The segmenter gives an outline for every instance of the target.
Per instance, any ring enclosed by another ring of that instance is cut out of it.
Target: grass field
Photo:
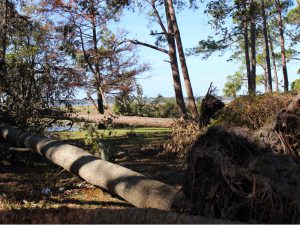
[[[74,110],[78,113],[85,113],[89,114],[94,115],[98,113],[96,108],[94,107],[96,106],[90,105],[88,106],[73,106]]]
[[[142,139],[142,137],[148,137],[160,135],[166,135],[170,134],[171,130],[168,128],[158,128],[148,127],[145,127],[141,128],[115,128],[102,130],[98,130],[99,133],[103,134],[103,139],[111,139],[119,137],[138,137]],[[69,131],[57,132],[53,133],[62,139],[83,139],[85,136],[87,132],[83,130],[79,130],[77,131],[73,131],[69,132]]]

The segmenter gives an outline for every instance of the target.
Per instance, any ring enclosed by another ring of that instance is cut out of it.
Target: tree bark
[[[160,26],[167,41],[169,47],[168,51],[163,49],[156,46],[150,45],[149,44],[137,41],[130,41],[131,43],[138,44],[151,48],[164,53],[168,54],[170,61],[171,69],[172,73],[173,83],[175,93],[176,103],[179,113],[183,118],[187,118],[187,113],[182,90],[181,82],[178,65],[176,51],[176,47],[174,38],[172,34],[173,34],[173,30],[172,26],[168,22],[168,31],[165,27],[161,18],[155,5],[155,0],[151,0],[151,4],[153,11],[158,23]]]
[[[97,42],[98,44],[97,34],[97,30],[95,18],[95,12],[94,3],[95,2],[91,1],[91,9],[92,19],[91,17],[92,25],[92,33],[93,45],[95,57],[95,74],[96,84],[97,98],[98,105],[97,107],[99,114],[103,114],[104,113],[104,109],[103,98],[104,98],[103,94],[101,90],[102,86],[101,88],[102,79],[100,70],[98,50]]]
[[[167,8],[165,8],[166,12],[167,23],[168,31],[167,36],[167,40],[169,48],[169,53],[170,61],[172,72],[174,86],[176,99],[178,102],[180,113],[184,118],[187,118],[187,113],[184,100],[181,83],[178,65],[177,58],[176,49],[176,45],[173,33],[174,33],[173,26],[170,18],[170,14]]]
[[[286,61],[285,48],[284,30],[283,26],[282,13],[282,2],[279,0],[275,0],[276,5],[277,9],[278,17],[278,22],[280,38],[281,55],[282,67],[284,83],[284,91],[287,92],[288,92],[289,88],[289,84],[288,77]]]
[[[177,21],[173,4],[172,0],[166,0],[165,2],[165,6],[168,10],[165,12],[169,12],[170,16],[167,16],[167,19],[171,19],[171,22],[173,26],[174,35],[176,40],[177,48],[180,62],[183,76],[184,77],[185,85],[187,93],[189,105],[191,109],[192,117],[195,121],[199,121],[199,115],[195,101],[189,74],[188,69],[186,62],[183,46],[181,38],[180,32]]]
[[[251,85],[250,89],[251,93],[249,94],[256,94],[256,23],[255,6],[255,2],[252,0],[250,6],[250,13],[251,17],[250,28],[251,48]]]
[[[137,127],[135,126],[151,127],[155,127],[170,128],[175,119],[171,118],[158,118],[148,117],[126,116],[121,116],[119,117],[111,118],[110,123],[116,126],[120,125],[123,126],[130,126]],[[62,115],[61,118],[70,119],[76,119],[80,121],[95,122],[93,123],[102,124],[106,124],[107,122],[107,116],[104,116],[99,114],[95,115],[81,114],[72,114],[68,115]]]
[[[101,91],[98,91],[97,94],[97,107],[98,111],[100,114],[104,114],[104,107],[102,95],[103,94],[99,93]]]
[[[267,19],[265,9],[265,5],[264,0],[262,0],[261,3],[262,8],[263,26],[263,32],[265,44],[266,63],[267,65],[267,79],[268,83],[267,90],[268,92],[272,92],[273,91],[272,82],[271,66],[270,57],[269,43],[268,38],[267,21]]]
[[[249,46],[248,29],[248,23],[249,22],[245,21],[243,23],[244,42],[245,54],[246,68],[247,72],[248,88],[248,94],[252,93],[251,92],[252,83],[251,74],[250,58],[249,53]]]
[[[168,211],[179,208],[176,207],[186,207],[183,205],[190,205],[185,200],[181,191],[174,187],[163,183],[118,165],[102,160],[79,148],[68,144],[64,144],[60,141],[56,141],[45,137],[24,132],[18,128],[3,124],[0,124],[0,134],[2,138],[12,146],[23,147],[29,148],[39,154],[43,155],[52,162],[75,174],[81,178],[94,185],[105,189],[121,197],[137,207],[144,208],[154,208]]]
[[[2,45],[0,60],[0,67],[2,71],[5,64],[6,58],[7,36],[7,28],[8,10],[8,0],[5,0],[5,2],[2,2],[4,12],[3,15],[3,21],[1,25],[1,30],[2,40],[1,47]]]
[[[270,32],[269,32],[268,36],[270,47],[271,54],[272,58],[273,69],[274,73],[274,77],[276,88],[276,92],[279,92],[279,84],[278,75],[277,71],[276,58],[273,45],[273,41],[271,37]]]
[[[168,54],[168,51],[162,48],[146,43],[138,41],[139,40],[126,40],[129,42],[136,45],[140,45],[151,48],[155,50],[159,51],[163,53]]]

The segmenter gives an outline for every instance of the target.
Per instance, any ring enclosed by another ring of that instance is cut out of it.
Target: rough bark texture
[[[246,68],[247,73],[248,87],[248,91],[249,95],[251,93],[250,89],[252,85],[251,84],[251,68],[250,63],[249,48],[249,44],[248,29],[248,25],[247,16],[245,15],[243,19],[243,29],[244,41],[244,45]],[[244,4],[244,9],[246,12],[247,8],[247,7],[245,3]]]
[[[280,0],[275,0],[276,5],[277,9],[278,17],[278,22],[280,38],[281,55],[282,67],[284,83],[284,90],[286,93],[289,89],[289,85],[287,69],[286,61],[285,48],[284,30],[283,26],[282,13],[282,4]]]
[[[101,92],[101,88],[102,80],[99,62],[99,56],[97,43],[98,43],[97,31],[96,20],[96,9],[95,11],[93,0],[91,5],[91,9],[92,19],[91,17],[92,25],[92,34],[93,46],[95,57],[95,74],[94,74],[96,81],[97,99],[97,104],[98,102],[97,108],[99,113],[102,114],[104,113],[104,109],[103,98],[104,97]]]
[[[97,95],[97,108],[99,113],[102,114],[104,113],[104,108],[103,99],[101,93],[98,92]]]
[[[250,8],[250,12],[252,19],[251,17],[250,28],[251,47],[251,85],[250,90],[251,94],[255,94],[256,92],[256,26],[255,9],[255,5],[254,1],[251,1]]]
[[[187,118],[187,113],[182,90],[181,82],[178,65],[176,53],[176,47],[174,38],[173,33],[173,29],[171,24],[167,24],[168,28],[166,28],[158,11],[156,7],[156,1],[152,0],[150,4],[153,10],[154,15],[158,23],[162,30],[162,35],[163,33],[167,41],[169,49],[167,50],[145,43],[137,41],[129,41],[135,44],[139,44],[156,50],[160,51],[169,55],[170,62],[172,72],[173,82],[174,89],[175,93],[176,102],[180,116],[184,117],[182,118]],[[168,13],[166,19],[168,20]]]
[[[208,218],[199,216],[195,216],[180,214],[153,209],[139,209],[135,208],[125,209],[96,209],[92,210],[74,209],[63,208],[61,209],[55,209],[51,210],[47,209],[40,209],[16,211],[6,211],[0,212],[0,222],[5,224],[8,223],[24,223],[47,224],[119,224],[225,224],[230,222],[222,220],[212,218]]]
[[[11,144],[12,146],[29,148],[45,157],[57,165],[77,175],[91,184],[105,189],[121,197],[137,207],[144,208],[154,208],[169,211],[175,209],[185,208],[182,192],[176,188],[158,181],[154,180],[149,177],[143,175],[123,167],[100,159],[77,147],[67,144],[63,144],[59,141],[51,140],[45,137],[35,135],[24,132],[18,128],[2,124],[0,127],[0,133],[4,140]]]
[[[7,26],[8,8],[8,0],[6,0],[1,3],[1,7],[3,8],[3,15],[0,17],[4,17],[3,18],[1,26],[1,32],[2,38],[1,36],[2,41],[1,46],[2,47],[0,57],[0,64],[1,68],[3,63],[4,65],[5,61],[6,54],[7,36]]]
[[[170,14],[171,15],[166,18],[170,18],[173,26],[174,35],[176,40],[177,48],[180,62],[183,76],[184,77],[185,85],[187,93],[189,105],[191,109],[192,117],[193,119],[197,121],[199,119],[199,115],[195,101],[189,74],[188,69],[186,62],[183,46],[181,38],[180,31],[178,25],[172,0],[166,0],[165,3],[165,7],[167,7]]]
[[[113,118],[108,118],[103,115],[98,115],[78,114],[72,114],[70,115],[65,116],[65,118],[70,118],[92,122],[99,124],[104,123],[102,124],[109,123],[110,123],[114,125],[127,126],[132,126],[153,127],[158,127],[167,128],[171,127],[171,123],[175,120],[171,118],[157,118],[147,117],[127,116],[122,116]]]
[[[182,89],[179,72],[177,59],[176,48],[175,40],[173,35],[172,34],[174,33],[173,26],[171,22],[170,15],[168,10],[166,7],[166,11],[167,25],[168,29],[167,40],[169,48],[169,53],[170,61],[172,72],[174,86],[176,99],[177,104],[179,108],[180,115],[184,117],[185,118],[187,118],[187,113],[184,100]]]
[[[267,90],[268,92],[272,92],[273,91],[272,82],[271,66],[270,55],[269,45],[268,36],[267,23],[267,19],[265,11],[265,5],[264,0],[262,0],[261,4],[262,8],[263,27],[263,32],[265,44],[266,61],[267,67],[267,73],[268,77]]]
[[[273,68],[274,72],[274,78],[276,87],[276,91],[279,92],[279,84],[278,75],[277,71],[276,58],[273,45],[273,41],[270,35],[270,31],[268,35],[269,38],[270,48],[272,59]]]

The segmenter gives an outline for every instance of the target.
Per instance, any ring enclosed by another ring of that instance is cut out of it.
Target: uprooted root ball
[[[188,165],[186,172],[186,180],[183,188],[186,195],[193,204],[192,213],[212,217],[222,218],[231,220],[265,222],[268,223],[292,223],[299,222],[299,188],[300,184],[299,167],[289,156],[276,156],[272,152],[266,151],[260,148],[255,144],[242,137],[219,126],[216,126],[209,129],[207,133],[199,138],[194,145],[190,153]]]

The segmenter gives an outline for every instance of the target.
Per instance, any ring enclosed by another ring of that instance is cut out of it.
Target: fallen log
[[[104,114],[93,114],[78,112],[80,113],[68,113],[64,111],[52,110],[48,110],[43,113],[44,118],[52,118],[58,120],[71,120],[72,122],[77,121],[82,121],[91,122],[99,124],[111,124],[117,126],[146,127],[156,127],[167,128],[171,127],[171,124],[174,120],[174,118],[162,118],[150,117],[128,116],[120,116],[108,113]]]
[[[128,116],[119,116],[108,112],[104,114],[97,114],[99,113],[93,114],[80,112],[74,113],[69,113],[65,111],[53,110],[48,110],[43,112],[43,117],[48,118],[52,118],[58,120],[71,120],[72,122],[76,121],[80,121],[93,122],[99,124],[111,124],[117,126],[130,126],[134,127],[138,126],[145,127],[156,127],[167,128],[171,127],[171,124],[174,120],[174,118],[162,118],[150,117]]]
[[[0,211],[0,223],[4,224],[11,223],[24,223],[47,224],[119,224],[221,224],[230,223],[232,222],[217,219],[198,216],[194,216],[183,214],[179,214],[172,212],[167,212],[155,209],[141,209],[137,208],[119,209],[95,209],[91,210],[79,209],[59,208],[57,209],[38,209],[14,211]]]
[[[80,113],[78,114],[65,114],[66,118],[70,118],[89,122],[94,122],[98,124],[108,124],[106,123],[112,124],[118,126],[129,126],[134,127],[138,126],[145,127],[156,127],[167,128],[171,127],[171,123],[175,120],[172,118],[156,118],[148,117],[128,116],[108,117],[105,115],[92,115]]]
[[[187,207],[182,192],[176,188],[118,165],[102,160],[79,148],[68,144],[64,144],[60,141],[52,140],[45,137],[27,133],[18,128],[4,124],[0,124],[0,136],[12,146],[29,148],[45,157],[57,165],[77,175],[91,184],[107,190],[121,197],[137,207],[144,208],[153,208],[170,211],[173,210],[179,210]]]

